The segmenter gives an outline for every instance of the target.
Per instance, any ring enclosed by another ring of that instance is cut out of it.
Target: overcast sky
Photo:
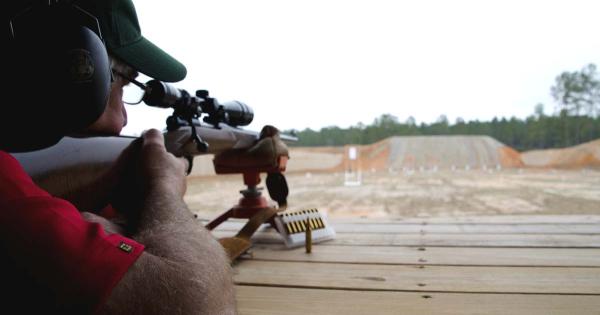
[[[383,113],[393,114],[402,122],[412,115],[419,122],[433,122],[444,113],[453,124],[456,118],[489,120],[495,117],[526,116],[532,114],[536,104],[544,102],[546,114],[556,109],[549,92],[556,76],[565,70],[574,71],[589,63],[600,64],[600,1],[525,1],[466,1],[436,0],[425,1],[345,0],[198,0],[135,0],[143,35],[188,66],[188,77],[174,85],[192,92],[204,88],[220,101],[239,100],[254,108],[255,120],[247,129],[259,130],[266,123],[284,129],[318,128],[334,125],[345,127],[359,123],[369,124]],[[130,124],[124,132],[132,134],[151,127],[164,127],[164,118],[170,113],[145,106],[129,106]]]

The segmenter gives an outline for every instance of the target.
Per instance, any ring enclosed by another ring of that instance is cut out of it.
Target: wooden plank
[[[599,296],[543,295],[493,294],[422,293],[404,292],[370,292],[268,287],[244,286],[237,286],[236,290],[239,315],[304,315],[308,314],[353,315],[376,314],[381,315],[414,314],[461,315],[469,314],[492,315],[520,314],[529,315],[548,315],[599,314],[600,300]]]
[[[487,248],[473,247],[469,248],[461,247],[454,248],[442,247],[407,247],[335,246],[313,246],[311,254],[307,254],[304,248],[287,249],[284,245],[263,245],[257,244],[250,251],[250,255],[244,256],[252,259],[276,261],[320,262],[357,263],[382,264],[398,264],[488,266],[560,266],[583,267],[600,267],[600,249],[544,248]]]
[[[330,223],[337,233],[366,233],[389,234],[572,234],[576,235],[581,234],[600,234],[600,224],[484,224],[429,224],[425,225],[414,223],[397,224],[393,223],[386,224],[365,222],[363,223]],[[239,231],[246,222],[234,221],[230,222],[226,222],[217,227],[216,231]],[[263,225],[261,229],[268,229],[269,225]]]
[[[337,233],[334,240],[318,243],[319,246],[337,245],[354,246],[414,246],[471,247],[543,247],[566,248],[600,248],[600,235],[580,235],[558,234],[554,235],[542,234],[479,234],[475,235],[465,234],[406,234],[402,235],[361,233],[354,234],[348,233]],[[255,244],[282,244],[283,240],[280,235],[273,231],[257,232],[252,239]],[[213,231],[213,235],[218,238],[236,235],[234,231]]]
[[[600,224],[497,224],[429,224],[425,225],[415,224],[377,224],[365,223],[361,224],[353,223],[332,223],[332,226],[337,233],[375,233],[412,234],[416,233],[435,234],[600,234]]]
[[[493,215],[471,216],[462,216],[442,217],[444,216],[407,218],[401,217],[377,218],[343,217],[332,217],[331,222],[350,223],[364,223],[364,222],[385,224],[392,223],[396,224],[400,223],[441,224],[596,224],[600,223],[600,215],[577,215],[566,214],[562,215]]]
[[[600,294],[600,268],[489,267],[383,265],[361,264],[283,262],[245,260],[236,265],[234,279],[236,284],[277,286],[283,284],[287,286],[311,288],[369,290],[412,291],[495,293],[531,293],[558,294]]]
[[[333,223],[350,223],[395,224],[476,224],[480,225],[491,224],[582,224],[600,224],[600,215],[490,215],[488,216],[465,216],[443,217],[424,217],[420,218],[400,217],[371,218],[351,217],[330,217],[329,220]],[[217,216],[214,215],[199,214],[199,221],[208,222]],[[236,219],[231,219],[231,221],[236,221]]]
[[[600,248],[600,235],[558,235],[536,234],[480,234],[475,236],[464,234],[396,235],[383,234],[337,234],[334,241],[322,244],[365,245],[393,245],[434,246],[454,246],[467,247],[471,246],[490,247],[545,247],[568,248]]]

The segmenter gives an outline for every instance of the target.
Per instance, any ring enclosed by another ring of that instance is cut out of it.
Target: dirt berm
[[[287,172],[343,171],[348,169],[377,170],[459,169],[506,168],[523,166],[519,153],[513,149],[488,136],[398,136],[388,138],[370,145],[348,145],[341,147],[290,147],[290,159],[288,163]],[[194,169],[191,175],[213,175],[212,162],[212,156],[198,156],[194,162]],[[356,159],[350,159],[351,146],[356,149]]]
[[[365,170],[437,169],[519,167],[523,165],[518,152],[494,139],[488,136],[395,136],[370,145],[354,146],[357,152],[355,160],[350,159],[350,146],[334,148],[293,148],[291,153],[292,157],[289,163],[289,171],[302,170],[324,170],[339,171],[351,168],[359,168]]]
[[[600,167],[600,139],[596,140],[571,147],[559,149],[534,150],[521,153],[521,157],[525,165],[529,167],[556,168],[565,168]]]

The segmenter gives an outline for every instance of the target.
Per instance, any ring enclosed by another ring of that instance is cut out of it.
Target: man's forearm
[[[150,191],[140,216],[137,230],[132,237],[146,246],[145,252],[123,280],[128,283],[118,285],[131,288],[123,290],[123,295],[136,295],[139,306],[128,305],[123,313],[134,311],[139,313],[200,314],[236,314],[232,277],[229,262],[222,247],[212,236],[193,216],[181,198],[167,191]],[[150,298],[140,298],[141,290],[146,291]],[[121,299],[121,305],[131,303]]]

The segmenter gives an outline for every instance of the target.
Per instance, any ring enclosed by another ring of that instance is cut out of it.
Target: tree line
[[[396,116],[384,114],[377,118],[370,125],[358,124],[345,129],[334,126],[323,128],[317,131],[310,129],[284,131],[296,135],[300,139],[292,146],[334,146],[350,144],[370,144],[392,136],[431,135],[488,135],[520,151],[551,148],[567,147],[600,138],[600,77],[594,64],[589,64],[580,70],[571,72],[564,72],[557,76],[554,84],[550,90],[558,110],[556,114],[546,116],[543,103],[536,105],[533,114],[523,119],[515,117],[507,118],[494,118],[490,121],[467,121],[458,117],[454,123],[450,123],[445,115],[441,115],[435,122],[417,124],[413,116],[401,123]]]

